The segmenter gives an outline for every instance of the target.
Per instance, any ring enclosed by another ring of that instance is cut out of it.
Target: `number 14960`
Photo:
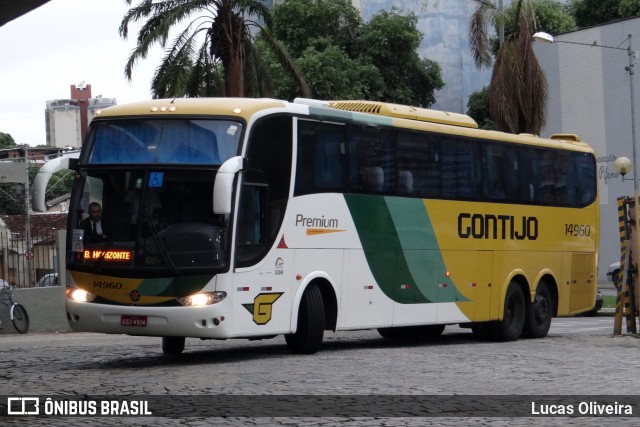
[[[582,237],[586,237],[590,236],[591,229],[590,225],[576,224],[565,224],[565,235],[567,236]]]

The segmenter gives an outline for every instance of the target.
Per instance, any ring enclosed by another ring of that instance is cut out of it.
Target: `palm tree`
[[[519,0],[511,5],[516,8],[515,32],[505,35],[505,41],[500,44],[493,69],[489,93],[490,110],[491,116],[500,130],[515,133],[528,133],[539,134],[546,121],[547,84],[545,75],[538,62],[532,47],[532,36],[535,25],[535,16],[530,0]],[[491,65],[491,46],[487,30],[490,22],[504,29],[504,14],[501,6],[490,0],[473,0],[478,4],[469,25],[470,46],[477,68],[487,67]]]
[[[146,20],[138,32],[137,43],[125,66],[125,76],[131,81],[133,69],[138,60],[145,59],[152,45],[160,45],[166,52],[153,77],[151,90],[154,96],[259,96],[268,95],[270,87],[269,74],[265,71],[250,28],[254,27],[258,29],[269,48],[273,50],[284,67],[297,82],[303,96],[311,95],[302,75],[282,46],[270,36],[268,29],[272,17],[269,9],[261,0],[167,0],[161,1],[141,0],[138,5],[130,8],[123,18],[119,30],[121,37],[127,38],[130,23]],[[168,41],[172,30],[185,21],[187,26],[179,31],[167,49]],[[251,18],[262,19],[266,25],[260,25]],[[125,0],[130,6],[133,0]]]

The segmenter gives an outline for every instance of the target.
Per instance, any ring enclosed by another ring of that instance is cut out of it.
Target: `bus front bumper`
[[[225,320],[230,317],[224,315],[223,304],[217,304],[199,307],[167,307],[125,306],[80,302],[67,299],[66,304],[67,318],[71,329],[75,332],[92,332],[114,334],[122,334],[152,336],[174,336],[227,339],[231,336],[231,324]]]

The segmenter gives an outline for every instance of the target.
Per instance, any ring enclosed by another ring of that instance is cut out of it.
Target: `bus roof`
[[[354,111],[396,118],[400,118],[444,124],[472,128],[478,128],[477,123],[470,117],[466,115],[416,107],[389,103],[370,101],[332,101],[327,105],[332,108],[349,111]]]
[[[145,116],[159,113],[174,114],[218,115],[244,117],[248,118],[256,112],[262,110],[272,108],[284,108],[287,102],[273,99],[239,98],[176,98],[172,99],[157,99],[113,106],[98,112],[96,116],[103,117],[126,116]]]
[[[261,98],[176,98],[172,99],[158,99],[113,106],[96,113],[97,118],[106,117],[141,116],[162,115],[168,117],[172,115],[217,115],[242,118],[249,121],[253,115],[260,111],[270,109],[286,110],[299,113],[304,111],[313,116],[339,117],[358,122],[364,121],[380,124],[391,124],[402,127],[434,131],[433,125],[440,131],[478,138],[486,138],[508,142],[517,142],[534,145],[554,146],[559,148],[590,149],[577,135],[569,134],[551,135],[548,139],[529,134],[513,134],[496,131],[481,130],[473,119],[466,115],[384,102],[357,100],[343,100],[327,101],[311,99],[297,98],[293,103],[281,100]],[[370,121],[366,117],[378,117]]]

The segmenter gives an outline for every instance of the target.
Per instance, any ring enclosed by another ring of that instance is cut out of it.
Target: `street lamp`
[[[632,163],[626,158],[622,157],[617,159],[615,163],[616,171],[623,176],[631,169],[633,170],[634,196],[634,211],[635,229],[637,233],[640,230],[638,175],[637,170],[638,165],[637,158],[637,147],[638,143],[636,135],[635,95],[634,88],[634,73],[635,61],[637,54],[632,49],[632,34],[628,34],[627,39],[615,47],[600,45],[595,40],[592,44],[561,40],[558,40],[548,33],[542,32],[538,32],[533,35],[533,40],[548,43],[562,43],[626,51],[628,55],[629,62],[625,69],[629,74],[631,117],[632,151],[633,162]],[[636,254],[640,254],[640,238],[635,238],[636,246],[634,249]],[[627,41],[627,48],[619,47]],[[628,265],[625,265],[625,278]],[[616,328],[619,335],[619,328]]]

